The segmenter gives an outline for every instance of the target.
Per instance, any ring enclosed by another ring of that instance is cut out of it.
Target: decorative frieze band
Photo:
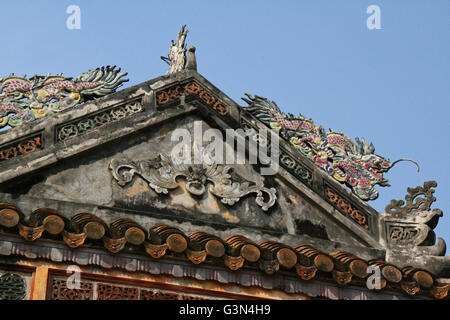
[[[280,161],[281,165],[296,177],[300,179],[301,181],[306,182],[310,187],[312,184],[312,172],[301,165],[292,157],[286,153],[282,150],[280,152]]]
[[[329,187],[326,187],[325,191],[328,201],[340,211],[344,213],[350,217],[354,221],[365,229],[369,229],[368,219],[361,211],[357,209],[350,203]]]
[[[101,283],[97,284],[97,300],[138,300],[139,296],[138,292],[138,288],[131,287],[123,287],[117,286]]]
[[[68,288],[67,283],[68,283],[67,279],[53,279],[53,281],[50,288],[50,292],[49,299],[54,300],[91,300],[93,297],[93,283],[85,282],[80,282],[79,289],[74,289]]]
[[[302,165],[285,151],[281,145],[280,148],[280,163],[282,167],[283,167],[297,178],[304,182],[311,187],[312,184],[312,172],[308,169]],[[261,141],[261,137],[257,135],[258,130],[248,121],[241,117],[241,127],[246,131],[250,130],[254,130],[255,135],[250,137],[264,146],[270,152],[270,142],[267,138]]]
[[[0,162],[13,159],[18,156],[26,154],[31,153],[43,147],[42,140],[42,135],[40,132],[39,134],[29,137],[17,142],[3,146],[0,146]]]
[[[143,106],[138,101],[120,106],[104,111],[96,113],[84,118],[64,124],[56,128],[56,141],[64,141],[74,137],[79,136],[93,130],[110,123],[118,121],[140,112],[143,111]]]
[[[198,296],[152,288],[142,288],[133,286],[121,285],[96,281],[81,281],[79,288],[69,288],[67,279],[58,279],[54,278],[49,289],[49,299],[54,300],[205,300],[207,297]]]
[[[211,93],[196,82],[192,81],[185,84],[172,86],[166,89],[162,90],[156,94],[156,100],[158,105],[163,105],[170,102],[180,98],[182,96],[189,96],[193,95],[197,96],[204,102],[220,114],[224,116],[228,114],[227,106],[217,98]]]

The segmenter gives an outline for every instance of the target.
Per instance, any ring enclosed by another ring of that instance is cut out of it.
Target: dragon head
[[[95,68],[97,69],[92,69],[87,72],[81,74],[76,78],[76,82],[88,82],[97,81],[95,80],[98,75],[101,75],[100,71],[99,73],[100,68]]]
[[[87,96],[98,97],[106,95],[112,93],[125,82],[130,80],[124,78],[128,73],[120,73],[121,69],[114,66],[108,66],[99,68],[92,69],[87,72],[81,74],[76,78],[75,82],[80,85],[84,86],[82,89],[82,93]]]
[[[247,93],[244,94],[249,98],[240,98],[243,100],[249,105],[242,108],[248,111],[259,119],[263,121],[268,122],[272,121],[271,113],[276,113],[283,114],[280,109],[275,102],[267,98],[256,95],[253,96]]]
[[[414,163],[417,167],[419,172],[420,168],[419,166],[415,161],[408,159],[400,159],[392,163],[389,160],[374,153],[375,149],[372,143],[368,144],[363,137],[360,141],[356,136],[355,140],[358,146],[357,154],[359,161],[365,169],[372,174],[372,178],[374,183],[382,186],[389,186],[388,180],[383,177],[383,173],[388,171],[397,163],[401,161],[408,161]]]

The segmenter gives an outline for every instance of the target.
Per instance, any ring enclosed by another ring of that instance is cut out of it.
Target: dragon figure
[[[34,76],[28,79],[24,76],[17,76],[13,74],[0,79],[0,128],[8,126],[15,127],[19,126],[23,123],[71,108],[86,101],[112,93],[125,82],[129,80],[124,78],[128,73],[120,73],[120,68],[116,69],[116,66],[107,66],[90,70],[80,75],[74,80],[61,74],[42,76]]]
[[[378,196],[378,191],[373,187],[377,185],[389,187],[388,180],[382,176],[399,161],[411,161],[419,168],[417,163],[408,159],[400,159],[392,163],[387,159],[375,154],[375,149],[372,143],[368,143],[363,139],[356,138],[354,142],[342,133],[333,131],[326,132],[322,126],[316,126],[311,119],[306,119],[303,115],[296,116],[283,113],[274,101],[256,95],[252,96],[246,93],[247,98],[242,98],[249,106],[241,107],[273,129],[279,131],[280,136],[288,141],[303,154],[324,170],[336,180],[347,185],[361,200],[375,200]]]

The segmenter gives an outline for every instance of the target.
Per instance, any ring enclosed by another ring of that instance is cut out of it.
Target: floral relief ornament
[[[266,188],[262,182],[255,183],[247,181],[243,182],[234,182],[230,174],[232,167],[219,165],[210,159],[209,161],[205,161],[201,164],[186,164],[178,160],[162,154],[153,159],[139,161],[121,160],[113,159],[110,163],[109,168],[112,172],[113,177],[120,186],[124,186],[132,181],[133,177],[137,175],[144,179],[153,190],[159,194],[167,194],[170,190],[175,189],[180,186],[179,177],[184,178],[186,190],[191,194],[195,196],[201,196],[207,191],[206,187],[210,183],[208,191],[215,196],[221,199],[221,202],[231,206],[238,202],[241,198],[250,194],[256,194],[256,204],[266,211],[274,205],[277,198],[275,188]],[[266,201],[264,195],[266,195]]]

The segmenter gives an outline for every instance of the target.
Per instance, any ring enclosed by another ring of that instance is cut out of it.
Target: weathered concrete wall
[[[156,225],[165,224],[178,228],[186,234],[200,230],[223,238],[234,235],[243,235],[256,242],[272,240],[293,246],[309,245],[327,252],[340,250],[350,252],[364,259],[384,259],[402,266],[417,265],[436,272],[448,272],[448,257],[431,257],[437,249],[431,246],[417,252],[406,249],[400,252],[391,252],[385,242],[387,232],[381,215],[360,200],[301,155],[289,144],[281,141],[281,151],[290,156],[294,163],[310,173],[309,179],[302,179],[294,167],[284,163],[276,176],[261,176],[257,165],[232,165],[231,181],[257,183],[276,190],[277,201],[267,212],[256,201],[256,193],[243,196],[233,205],[225,204],[207,188],[213,185],[208,181],[204,194],[197,196],[190,194],[185,177],[179,177],[177,187],[165,194],[156,193],[145,178],[135,175],[131,181],[121,187],[109,168],[111,160],[140,161],[154,159],[161,154],[169,156],[176,143],[170,140],[175,129],[187,129],[193,137],[194,122],[203,121],[203,130],[211,128],[221,129],[242,127],[243,120],[255,129],[261,127],[244,113],[240,113],[237,105],[199,75],[194,73],[158,78],[58,115],[0,135],[0,145],[8,146],[39,133],[44,145],[37,150],[0,163],[0,201],[16,205],[27,215],[39,208],[51,208],[61,211],[67,219],[80,212],[92,213],[108,224],[120,218],[130,218],[147,230]],[[82,125],[100,115],[136,103],[141,107],[140,111],[68,138],[59,140],[60,129],[73,124]],[[173,97],[179,86],[184,86],[193,79],[202,84],[201,89],[228,108],[224,115],[204,98],[186,95]],[[167,102],[158,105],[156,96],[162,92],[172,97]],[[355,211],[368,217],[365,225],[358,222],[353,215]],[[331,201],[326,191],[327,186],[337,192],[336,201]]]
[[[168,153],[171,147],[170,134],[175,128],[192,127],[193,120],[202,118],[215,128],[240,128],[240,114],[238,105],[196,72],[182,72],[173,76],[163,76],[53,116],[44,121],[38,120],[0,135],[0,140],[16,139],[40,132],[44,147],[31,153],[1,162],[0,179],[0,192],[27,195],[41,198],[92,204],[105,207],[129,209],[146,214],[150,213],[199,225],[210,225],[219,230],[226,230],[235,226],[246,227],[277,236],[292,236],[300,234],[319,240],[329,240],[381,249],[378,239],[378,227],[374,213],[368,209],[371,226],[365,230],[359,226],[347,215],[327,201],[321,188],[324,178],[337,188],[336,183],[319,170],[309,169],[314,171],[312,183],[316,189],[304,184],[281,167],[278,177],[260,177],[255,168],[249,166],[235,167],[234,179],[253,182],[264,180],[264,186],[276,188],[278,198],[274,207],[265,213],[255,203],[255,194],[247,195],[232,207],[222,204],[216,196],[206,193],[200,198],[187,193],[183,182],[166,196],[156,194],[143,179],[137,178],[123,188],[113,181],[107,168],[112,158],[125,157],[131,160],[151,159],[160,153]],[[131,103],[140,103],[143,111],[74,136],[67,140],[59,140],[59,134],[64,126],[83,125],[96,116]],[[176,86],[182,86],[193,79],[213,96],[226,106],[226,115],[221,114],[206,101],[183,96],[160,106],[156,96]],[[197,118],[184,118],[196,114]]]
[[[199,116],[191,116],[174,121],[164,123],[115,142],[100,147],[88,153],[59,162],[56,166],[42,170],[36,176],[36,183],[32,183],[27,194],[33,197],[81,203],[88,203],[93,205],[134,210],[142,214],[150,216],[154,213],[179,222],[191,221],[194,226],[212,225],[214,229],[223,231],[241,227],[252,228],[275,236],[303,234],[313,237],[355,245],[360,243],[352,237],[322,212],[304,199],[279,177],[263,176],[251,165],[233,165],[233,176],[236,180],[256,182],[262,181],[266,187],[276,187],[278,200],[272,209],[265,213],[255,202],[255,194],[248,195],[232,206],[221,203],[220,199],[208,192],[199,197],[193,196],[186,191],[183,178],[179,187],[164,195],[157,194],[141,177],[135,176],[132,182],[122,187],[113,178],[108,166],[112,159],[146,160],[154,158],[160,154],[169,155],[176,142],[171,141],[172,132],[178,128],[185,128],[194,136],[193,127],[194,121],[200,121]],[[204,121],[203,130],[210,128]]]

